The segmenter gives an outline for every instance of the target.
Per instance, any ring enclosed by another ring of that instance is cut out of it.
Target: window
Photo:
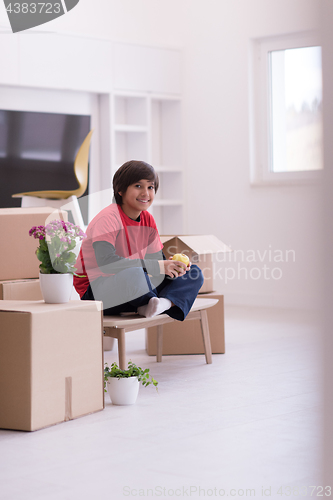
[[[251,142],[251,179],[253,183],[284,183],[308,181],[318,179],[323,166],[322,151],[322,93],[321,48],[314,34],[301,35],[255,40],[252,45],[252,67],[251,126],[252,137]]]

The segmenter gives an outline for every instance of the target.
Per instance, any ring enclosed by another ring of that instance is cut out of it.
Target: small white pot
[[[39,278],[40,286],[43,298],[46,303],[68,303],[71,296],[73,285],[73,274],[68,273],[66,274],[44,274],[40,273]]]
[[[139,382],[137,377],[119,378],[113,377],[109,377],[107,384],[108,392],[112,402],[115,405],[130,405],[135,403],[138,395],[139,387]]]

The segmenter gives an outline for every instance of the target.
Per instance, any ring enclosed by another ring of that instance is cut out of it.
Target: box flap
[[[26,280],[12,280],[0,281],[0,299],[9,300],[41,300],[42,298],[41,292],[38,279],[28,279]]]
[[[160,239],[162,243],[163,244],[169,241],[170,241],[175,238],[176,239],[177,237],[176,236],[168,235],[160,235]]]
[[[176,238],[182,241],[186,246],[190,248],[194,251],[199,255],[209,254],[223,252],[228,252],[232,251],[231,248],[219,240],[216,236],[212,235],[178,235]],[[161,236],[162,244],[170,240],[176,236]]]
[[[0,300],[0,311],[9,311],[16,312],[31,313],[35,314],[58,310],[60,312],[65,309],[73,309],[73,310],[81,308],[86,310],[89,303],[92,310],[101,310],[102,306],[102,302],[98,301],[87,301],[73,300],[63,304],[47,304],[42,300],[38,301],[12,300]]]

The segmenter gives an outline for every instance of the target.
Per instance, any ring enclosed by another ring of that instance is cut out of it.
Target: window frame
[[[250,50],[250,173],[251,185],[257,185],[298,184],[320,182],[323,170],[286,172],[274,172],[270,170],[272,158],[272,146],[271,121],[272,111],[271,107],[270,52],[274,51],[307,47],[322,46],[319,33],[313,31],[256,39],[251,39]]]

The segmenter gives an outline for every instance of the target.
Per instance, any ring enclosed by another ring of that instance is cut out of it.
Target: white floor
[[[32,433],[0,430],[0,500],[82,500],[135,498],[221,498],[225,496],[236,498],[313,498],[321,491],[303,487],[320,485],[321,427],[320,346],[315,319],[312,314],[293,311],[226,307],[226,355],[213,355],[213,365],[205,365],[204,355],[186,356],[165,356],[162,363],[156,363],[155,358],[146,356],[143,333],[127,333],[127,353],[137,364],[150,368],[151,373],[159,382],[159,393],[153,387],[141,388],[137,404],[129,407],[112,406],[107,395],[105,411]],[[106,352],[106,362],[116,360],[117,352]]]

